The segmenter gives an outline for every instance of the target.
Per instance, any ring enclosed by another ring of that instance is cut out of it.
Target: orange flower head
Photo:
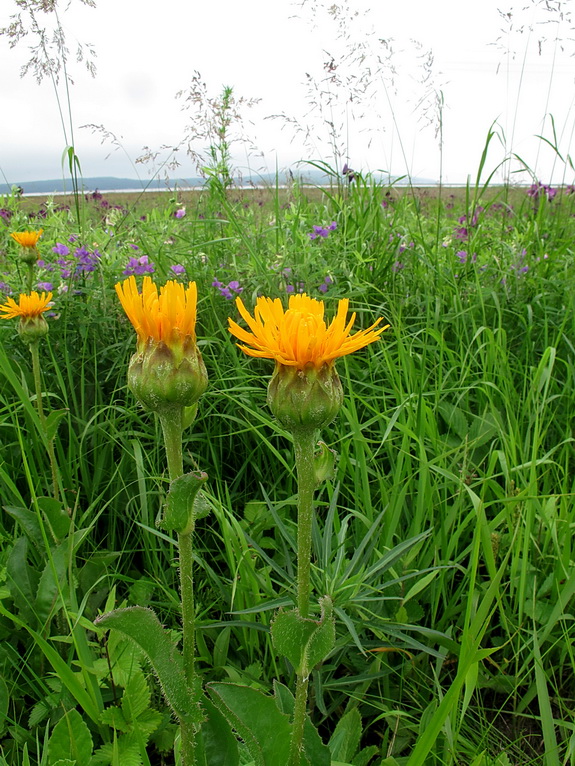
[[[116,284],[116,291],[125,312],[137,333],[137,350],[131,359],[128,374],[128,386],[145,407],[153,411],[158,411],[167,406],[193,406],[207,387],[207,375],[201,355],[197,347],[195,330],[196,320],[197,290],[195,282],[190,282],[187,288],[175,281],[169,281],[159,289],[149,276],[144,277],[142,291],[138,292],[135,276],[131,276],[122,283]]]
[[[249,356],[274,359],[278,364],[302,369],[312,366],[318,370],[325,365],[332,365],[337,358],[347,355],[377,340],[389,324],[375,329],[381,322],[381,317],[368,328],[350,335],[356,316],[354,312],[347,321],[349,300],[340,299],[336,315],[328,326],[324,318],[324,302],[310,297],[304,294],[290,296],[288,308],[285,312],[280,300],[261,297],[257,299],[253,317],[249,314],[240,298],[235,299],[239,312],[251,331],[247,331],[229,318],[229,331],[246,345],[237,344]]]
[[[149,276],[144,277],[141,294],[138,290],[135,277],[131,276],[122,283],[116,284],[115,288],[122,305],[137,334],[139,348],[143,347],[149,339],[164,343],[171,348],[179,345],[188,338],[195,342],[196,338],[195,332],[196,318],[197,290],[195,282],[190,282],[187,288],[175,281],[169,281],[159,289]]]
[[[14,240],[24,248],[36,248],[38,242],[43,232],[43,229],[36,231],[13,232],[11,235]]]
[[[275,359],[275,371],[268,385],[267,401],[273,414],[284,427],[292,432],[322,429],[335,418],[343,402],[343,389],[334,364],[336,359],[351,353],[375,341],[389,325],[377,328],[381,318],[365,330],[350,334],[356,317],[355,313],[347,320],[349,300],[340,299],[336,315],[329,325],[324,320],[324,302],[303,294],[290,297],[287,312],[278,299],[258,297],[252,318],[239,297],[236,302],[240,313],[251,331],[247,331],[229,318],[229,331],[246,345],[237,344],[248,356]]]
[[[7,319],[19,317],[18,333],[25,343],[34,343],[47,334],[48,326],[42,313],[48,310],[52,296],[51,292],[39,294],[35,290],[29,294],[20,294],[18,303],[8,296],[6,304],[0,305],[0,318]]]
[[[35,290],[28,294],[20,294],[18,303],[10,297],[7,297],[7,301],[5,305],[0,305],[0,312],[4,312],[0,318],[7,319],[18,317],[25,319],[35,318],[40,316],[49,309],[49,304],[52,299],[52,292],[47,293],[43,292],[39,295]]]

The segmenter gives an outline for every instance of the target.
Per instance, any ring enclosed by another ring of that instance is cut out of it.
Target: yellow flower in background
[[[284,310],[280,300],[261,297],[257,299],[253,317],[249,314],[239,296],[236,301],[240,314],[252,332],[246,331],[230,318],[229,331],[246,345],[237,344],[249,356],[274,359],[278,364],[302,369],[312,365],[317,369],[333,363],[335,359],[349,354],[377,340],[389,324],[375,329],[381,322],[381,317],[368,328],[350,335],[356,316],[354,312],[347,321],[349,299],[340,299],[335,317],[328,326],[324,318],[324,302],[310,297],[304,294],[290,296],[288,309]]]
[[[43,232],[43,229],[36,231],[13,232],[11,235],[14,240],[24,248],[36,248],[38,242]]]
[[[142,289],[140,294],[134,276],[131,276],[122,283],[116,284],[115,288],[121,303],[138,336],[138,344],[141,348],[150,338],[158,342],[162,341],[169,347],[180,344],[187,338],[196,341],[195,328],[196,322],[197,290],[195,282],[190,282],[187,288],[177,281],[169,281],[159,289],[149,276],[144,277]]]
[[[147,409],[160,413],[175,407],[192,408],[207,388],[207,373],[199,350],[196,344],[197,290],[195,282],[190,282],[187,288],[175,281],[169,281],[159,289],[149,276],[144,277],[142,291],[138,292],[135,276],[131,276],[123,282],[115,285],[116,292],[127,316],[137,333],[137,350],[131,359],[128,371],[128,386],[137,398]]]
[[[43,315],[50,307],[49,305],[52,298],[52,292],[38,294],[35,290],[28,294],[20,294],[18,303],[8,296],[6,304],[0,305],[0,318],[7,319],[19,317],[18,333],[23,341],[30,344],[35,343],[48,333],[48,325]]]
[[[35,290],[29,294],[20,294],[18,303],[13,299],[8,296],[6,304],[0,306],[0,312],[4,312],[0,318],[7,319],[18,317],[22,319],[29,319],[41,316],[41,314],[49,309],[49,304],[52,299],[52,292],[38,294]]]

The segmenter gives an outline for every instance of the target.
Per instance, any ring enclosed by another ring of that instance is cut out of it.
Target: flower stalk
[[[325,659],[335,644],[335,630],[330,598],[320,599],[321,617],[319,621],[310,619],[311,567],[314,493],[319,475],[330,474],[324,458],[318,472],[315,462],[314,447],[317,432],[333,421],[343,402],[343,389],[335,367],[335,360],[374,342],[389,325],[380,326],[381,318],[365,330],[351,334],[355,313],[347,320],[349,301],[345,299],[339,301],[336,315],[328,325],[324,318],[324,303],[303,294],[290,297],[287,312],[278,299],[258,298],[253,315],[248,312],[240,298],[235,299],[238,310],[250,331],[229,318],[229,330],[241,343],[237,345],[246,355],[275,360],[275,370],[268,386],[267,402],[277,421],[293,435],[298,491],[297,548],[297,609],[277,614],[272,625],[272,636],[276,649],[290,660],[295,669],[297,679],[289,758],[289,766],[301,766],[307,708],[309,678],[314,666]],[[310,641],[313,636],[315,650],[310,657]]]
[[[184,533],[178,533],[180,590],[182,609],[182,632],[184,671],[188,687],[194,692],[198,686],[195,669],[195,608],[193,582],[193,529]],[[170,483],[183,475],[182,437],[183,431],[183,406],[162,408],[158,413],[163,433]],[[194,766],[195,760],[197,727],[194,723],[180,720],[181,732],[181,750],[182,766]]]
[[[197,292],[195,283],[191,282],[186,287],[172,280],[159,289],[148,276],[144,278],[141,292],[137,289],[136,279],[132,276],[116,287],[119,299],[137,334],[137,349],[130,362],[128,373],[128,386],[144,408],[157,414],[162,428],[170,483],[167,506],[171,508],[163,518],[163,527],[178,534],[180,588],[182,611],[183,659],[185,680],[195,705],[199,705],[200,687],[195,668],[195,608],[193,584],[193,535],[195,523],[194,500],[200,485],[207,476],[184,475],[182,447],[183,430],[193,419],[199,398],[207,388],[207,373],[197,345],[195,332]],[[196,762],[196,741],[199,725],[196,718],[180,716],[181,766],[193,766]],[[186,481],[191,478],[192,488]]]

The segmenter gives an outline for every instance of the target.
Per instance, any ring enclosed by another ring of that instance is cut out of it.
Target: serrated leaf
[[[437,403],[437,409],[445,421],[449,429],[455,433],[461,440],[465,440],[469,431],[469,426],[465,415],[461,409],[450,403],[445,401]]]
[[[122,710],[118,706],[112,705],[104,710],[101,715],[100,720],[103,724],[107,725],[116,730],[122,732],[126,732],[129,730],[130,726]]]
[[[142,671],[139,671],[132,676],[125,688],[121,704],[122,710],[127,721],[134,722],[142,712],[148,708],[150,701],[151,693]]]
[[[327,596],[320,599],[321,615],[319,621],[301,617],[297,609],[278,613],[271,625],[272,638],[275,649],[289,660],[300,677],[307,678],[315,666],[325,659],[335,644],[335,624],[333,616],[331,599]]]
[[[142,761],[140,753],[140,748],[138,743],[129,743],[121,736],[114,742],[105,744],[96,751],[90,763],[90,766],[108,766],[116,762],[122,766],[142,766]]]
[[[38,497],[37,501],[39,509],[43,512],[47,519],[55,539],[60,540],[64,539],[70,530],[71,522],[71,518],[60,501],[50,497]]]
[[[120,632],[115,632],[109,636],[107,644],[112,670],[112,678],[115,685],[125,688],[134,673],[140,672],[145,655],[141,648],[135,643]],[[106,666],[107,673],[109,673],[109,669],[107,661],[103,660]]]
[[[48,766],[55,766],[57,761],[69,759],[79,764],[87,764],[92,754],[93,743],[89,729],[79,713],[75,710],[69,710],[56,725],[53,730],[48,743]]]
[[[206,685],[214,704],[244,741],[250,755],[257,766],[286,766],[289,756],[291,729],[287,715],[279,712],[274,699],[253,688],[217,682]]]
[[[135,724],[136,728],[145,739],[147,741],[150,737],[158,728],[161,724],[163,720],[162,714],[157,711],[152,709],[145,710],[138,717]]]
[[[144,652],[151,664],[157,676],[167,701],[179,718],[189,722],[201,723],[202,715],[195,694],[188,688],[183,668],[183,658],[171,641],[170,636],[150,609],[135,606],[113,611],[96,619],[94,624],[107,628],[113,628],[132,639]]]
[[[46,718],[50,712],[51,708],[44,701],[40,701],[33,706],[28,719],[28,725],[29,729],[34,728]]]

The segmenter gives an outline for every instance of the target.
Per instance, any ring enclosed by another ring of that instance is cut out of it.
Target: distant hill
[[[86,177],[81,180],[83,193],[90,193],[97,190],[101,192],[144,190],[169,190],[177,187],[181,189],[192,188],[199,188],[205,185],[205,179],[200,177],[181,179],[156,179],[146,180],[109,177]],[[327,187],[334,180],[319,170],[310,169],[303,172],[297,171],[294,175],[284,172],[278,174],[272,173],[242,178],[238,183],[243,186],[274,186],[276,182],[282,185],[291,180],[297,179],[301,183]],[[29,181],[12,184],[0,184],[0,195],[9,195],[14,187],[20,187],[25,195],[30,194],[41,195],[72,193],[72,184],[70,179],[53,179],[49,180]],[[417,186],[433,186],[437,183],[430,179],[412,178],[411,183]],[[379,181],[384,181],[390,178],[381,173],[372,175]],[[397,177],[391,177],[392,182],[397,181]]]

